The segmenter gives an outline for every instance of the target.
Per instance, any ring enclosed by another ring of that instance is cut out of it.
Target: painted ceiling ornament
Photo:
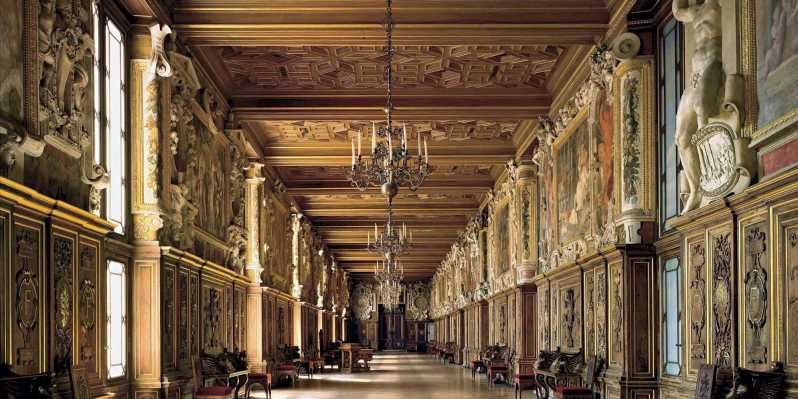
[[[672,10],[675,18],[685,24],[690,23],[695,30],[695,49],[692,55],[693,74],[682,96],[677,113],[676,142],[683,170],[680,176],[681,185],[686,191],[682,193],[683,201],[682,214],[696,209],[712,201],[743,190],[750,184],[753,172],[751,155],[748,149],[749,138],[742,136],[743,76],[736,74],[727,74],[723,66],[722,27],[722,8],[718,0],[706,0],[693,6],[685,0],[673,1]]]

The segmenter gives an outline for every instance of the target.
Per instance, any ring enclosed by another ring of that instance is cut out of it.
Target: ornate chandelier
[[[383,228],[382,232],[380,232],[376,223],[374,225],[374,241],[371,240],[371,232],[368,233],[367,242],[367,250],[374,253],[379,253],[384,255],[391,254],[398,256],[402,255],[404,251],[412,246],[412,230],[409,237],[406,226],[403,222],[401,228],[392,224],[392,214],[390,205],[388,206],[387,221]]]
[[[371,157],[364,156],[361,151],[361,142],[362,138],[359,132],[356,140],[352,139],[352,165],[349,175],[352,185],[363,191],[372,186],[379,186],[390,204],[400,186],[408,186],[412,192],[417,189],[432,170],[428,162],[427,140],[423,140],[423,153],[421,137],[418,133],[416,156],[412,156],[409,151],[406,127],[393,127],[392,112],[393,108],[392,99],[392,63],[394,50],[392,44],[392,31],[393,25],[391,0],[387,0],[386,19],[385,25],[386,35],[386,45],[385,50],[387,61],[385,72],[387,84],[387,94],[385,111],[386,115],[386,125],[378,127],[373,123],[371,135]]]
[[[380,301],[388,311],[392,311],[398,308],[401,301],[401,295],[402,287],[401,283],[403,278],[403,267],[393,256],[393,254],[386,254],[386,261],[380,261],[375,266],[375,279],[378,284],[378,294]]]

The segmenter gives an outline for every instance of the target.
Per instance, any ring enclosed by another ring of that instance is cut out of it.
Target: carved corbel
[[[24,154],[34,157],[38,157],[42,155],[45,143],[30,136],[24,127],[8,119],[0,117],[0,159],[7,168],[13,167],[16,161],[17,153],[21,151]]]

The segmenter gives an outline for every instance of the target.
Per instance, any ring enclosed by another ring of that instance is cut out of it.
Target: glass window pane
[[[125,125],[124,110],[125,105],[124,76],[125,61],[124,38],[121,32],[113,22],[109,20],[106,25],[106,79],[107,145],[108,169],[111,179],[107,194],[106,209],[106,218],[116,223],[115,231],[123,234],[125,225],[126,201],[125,173],[126,169],[125,137],[124,130]]]
[[[125,375],[126,361],[126,302],[125,265],[119,261],[108,260],[107,283],[107,340],[108,346],[107,357],[109,378],[119,377]]]
[[[658,114],[660,119],[660,181],[661,221],[663,222],[672,217],[677,216],[680,211],[678,176],[680,169],[680,163],[677,150],[675,136],[676,115],[682,89],[681,56],[681,26],[676,20],[670,20],[660,31],[658,62],[658,72],[660,107]]]
[[[663,322],[664,370],[665,375],[679,375],[681,370],[681,310],[680,295],[681,291],[680,287],[680,266],[678,258],[670,258],[665,263],[663,273]]]

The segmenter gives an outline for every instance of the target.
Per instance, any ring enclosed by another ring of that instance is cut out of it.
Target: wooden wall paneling
[[[559,306],[558,310],[559,316],[556,320],[561,332],[560,345],[563,351],[572,352],[577,352],[583,348],[582,325],[583,321],[582,314],[582,277],[578,268],[570,276],[559,281],[557,294]]]
[[[623,328],[625,324],[623,308],[625,305],[623,294],[625,286],[624,281],[624,264],[622,259],[614,259],[609,262],[608,269],[608,327],[608,361],[609,365],[608,370],[612,370],[619,375],[622,371],[625,350]]]
[[[655,338],[658,331],[655,316],[659,299],[657,294],[656,275],[653,256],[630,256],[628,261],[630,278],[626,281],[630,281],[627,292],[629,315],[629,320],[626,328],[628,353],[626,358],[629,362],[628,375],[631,379],[654,381],[657,375],[657,367],[655,363],[655,358],[657,351],[657,342]],[[650,388],[642,388],[642,392],[650,392]]]
[[[538,342],[538,346],[540,350],[551,350],[550,339],[551,328],[550,319],[550,309],[549,284],[547,280],[540,280],[537,282],[538,292],[538,332],[537,336]]]
[[[175,335],[177,340],[177,358],[178,368],[183,369],[190,369],[191,356],[193,352],[191,349],[191,293],[190,272],[188,268],[181,267],[178,272],[176,285],[177,305],[177,331]]]
[[[727,223],[708,229],[709,267],[711,271],[711,283],[709,287],[709,303],[711,326],[709,337],[711,350],[709,356],[713,364],[729,367],[734,365],[736,357],[735,344],[736,340],[735,307],[735,278],[734,273],[736,269],[734,252],[735,234],[733,227]]]
[[[549,313],[550,347],[552,350],[558,347],[562,347],[561,338],[559,334],[559,319],[560,321],[559,312],[559,295],[558,282],[554,281],[550,281],[549,286]]]
[[[75,342],[74,336],[75,328],[75,296],[76,254],[78,250],[78,242],[77,232],[62,224],[51,224],[46,240],[49,244],[48,254],[49,262],[46,272],[49,279],[47,297],[51,299],[46,313],[49,324],[49,333],[51,358],[48,369],[53,370],[57,376],[67,376],[71,367],[76,360],[73,355]],[[59,388],[68,389],[69,379],[59,379]]]
[[[13,217],[11,264],[12,289],[8,290],[8,303],[13,305],[9,313],[13,324],[10,335],[12,358],[12,371],[19,374],[31,374],[45,372],[48,368],[47,332],[46,289],[48,285],[46,281],[44,239],[44,224],[40,221],[14,212]]]
[[[687,354],[685,358],[685,373],[688,378],[695,381],[700,365],[707,361],[708,341],[707,330],[709,326],[707,318],[707,282],[710,275],[707,263],[705,234],[701,233],[686,237],[684,241],[685,277],[684,281],[685,303],[685,343]]]
[[[773,305],[769,316],[773,321],[773,343],[772,360],[783,361],[789,381],[790,395],[798,395],[798,200],[794,199],[775,205],[771,211],[771,225],[772,261],[776,264],[774,276],[775,280],[768,286],[774,287],[769,297]]]
[[[202,295],[200,274],[198,270],[191,270],[189,278],[190,286],[190,324],[191,328],[189,333],[190,339],[190,356],[198,355],[201,351],[203,347],[202,341],[203,337],[201,329],[202,323],[201,319],[203,312],[201,307],[202,305]]]
[[[773,354],[774,329],[771,308],[773,302],[770,296],[771,278],[778,275],[771,260],[771,234],[766,209],[762,209],[752,214],[741,217],[738,221],[738,265],[739,269],[736,273],[738,277],[737,289],[739,293],[737,300],[740,316],[738,329],[740,336],[739,356],[740,360],[739,365],[746,368],[761,369],[769,367]]]
[[[177,369],[177,352],[176,348],[177,340],[177,321],[176,300],[177,294],[176,290],[177,264],[170,260],[162,259],[161,264],[161,300],[160,304],[161,308],[161,361],[162,373],[167,374]]]
[[[603,261],[595,270],[595,300],[596,354],[602,358],[606,364],[608,357],[608,338],[609,334],[608,323],[608,297],[607,266]]]
[[[11,206],[4,201],[0,200],[0,244],[0,287],[0,333],[5,339],[0,340],[0,362],[13,365],[16,357],[14,355],[12,346],[13,340],[13,331],[16,327],[12,319],[15,301],[12,297],[12,292],[15,292],[16,285],[13,272],[16,266],[12,262],[11,256],[12,252],[15,248],[12,238]]]
[[[595,278],[595,271],[591,268],[587,268],[583,274],[584,299],[583,301],[582,310],[584,317],[583,327],[584,329],[584,348],[585,356],[587,357],[596,355],[596,303],[595,299],[596,295],[595,290],[596,285]]]
[[[101,304],[105,303],[104,277],[105,273],[100,261],[100,254],[103,253],[102,238],[81,234],[79,237],[78,268],[76,283],[76,319],[77,326],[76,345],[77,363],[86,368],[91,378],[96,378],[97,385],[104,379],[105,369],[102,356],[104,352],[103,347],[105,326],[103,308]]]

